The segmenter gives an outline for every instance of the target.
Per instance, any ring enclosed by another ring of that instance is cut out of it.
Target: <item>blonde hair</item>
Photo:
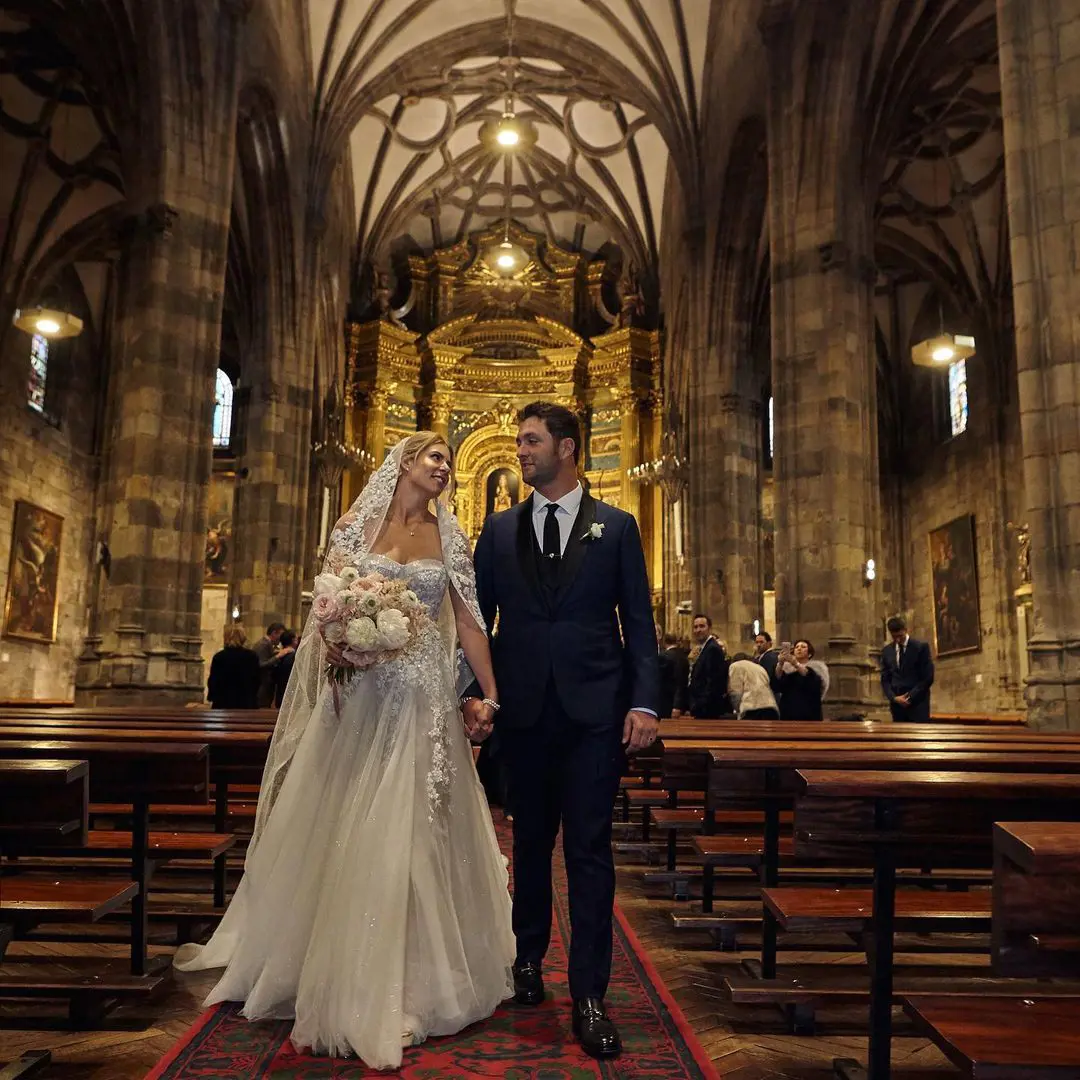
[[[444,498],[452,497],[455,487],[454,462],[454,452],[445,436],[429,430],[422,430],[408,436],[402,441],[401,464],[403,472],[411,468],[418,458],[422,456],[434,446],[439,445],[446,447],[448,460],[450,467],[450,479],[444,492]]]
[[[241,646],[246,646],[247,642],[247,636],[245,628],[237,623],[226,628],[224,632],[224,647]]]

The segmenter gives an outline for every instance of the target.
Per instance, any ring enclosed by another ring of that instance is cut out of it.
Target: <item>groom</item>
[[[551,858],[561,823],[570,902],[569,986],[573,1002],[573,1029],[583,1048],[594,1057],[614,1057],[622,1050],[618,1031],[606,1014],[603,1000],[610,977],[615,876],[611,845],[612,811],[627,753],[643,749],[655,739],[657,727],[658,664],[649,585],[638,526],[632,515],[595,500],[582,490],[577,470],[582,440],[577,417],[563,406],[537,401],[520,412],[516,449],[524,481],[535,489],[530,498],[506,512],[489,516],[476,546],[475,563],[480,608],[489,627],[499,624],[491,649],[502,704],[497,723],[507,765],[514,835],[515,1002],[533,1007],[545,1000],[541,966],[549,943],[552,915]],[[479,701],[465,702],[466,721],[475,737],[482,737]]]

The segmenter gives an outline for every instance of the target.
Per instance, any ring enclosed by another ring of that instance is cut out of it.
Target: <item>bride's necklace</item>
[[[403,519],[399,524],[403,528],[407,531],[410,537],[414,537],[416,534],[416,530],[421,522],[417,521],[411,524]]]

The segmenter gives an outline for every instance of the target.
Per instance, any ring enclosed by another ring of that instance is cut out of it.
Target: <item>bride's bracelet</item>
[[[495,712],[499,711],[501,707],[499,703],[489,698],[483,698],[482,703],[492,708]]]

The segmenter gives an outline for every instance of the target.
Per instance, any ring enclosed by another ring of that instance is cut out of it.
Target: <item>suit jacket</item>
[[[671,717],[673,710],[685,711],[687,707],[689,668],[687,654],[676,645],[662,650],[658,654],[659,672],[659,696],[660,706],[658,712],[661,718]]]
[[[896,658],[896,644],[891,642],[883,647],[881,655],[881,680],[883,691],[890,704],[894,717],[917,721],[929,722],[930,716],[930,691],[934,678],[934,665],[928,643],[909,637],[904,651],[902,663],[898,668]],[[895,697],[905,693],[910,695],[911,704],[907,707],[894,704]]]
[[[259,663],[255,652],[245,647],[229,646],[216,653],[212,658],[208,680],[208,700],[214,708],[251,709],[256,708],[261,675]]]
[[[661,718],[669,717],[674,709],[685,713],[688,709],[689,661],[687,650],[677,645],[664,648],[659,654],[661,686],[661,709],[659,713]]]
[[[755,661],[767,671],[769,676],[769,685],[775,696],[779,689],[778,677],[776,673],[779,659],[779,650],[774,648],[769,648],[759,657]]]
[[[501,702],[498,724],[505,727],[529,727],[539,719],[549,684],[553,684],[561,706],[573,721],[593,727],[621,724],[628,708],[639,707],[660,711],[657,646],[645,560],[637,523],[631,515],[594,499],[586,491],[559,565],[557,579],[550,588],[541,581],[539,553],[533,528],[533,497],[504,512],[487,517],[474,555],[480,609],[490,629],[498,618],[498,630],[492,640],[492,656]],[[604,527],[600,537],[588,535],[594,521]]]
[[[728,694],[728,676],[729,664],[725,652],[715,638],[710,638],[705,644],[690,670],[688,698],[689,712],[693,717],[711,719],[727,715],[731,710]]]

